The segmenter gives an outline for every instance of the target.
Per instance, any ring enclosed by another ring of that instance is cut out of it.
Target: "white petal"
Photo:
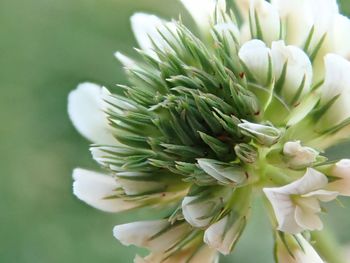
[[[141,48],[154,58],[157,59],[157,54],[152,50],[157,47],[162,50],[171,50],[170,46],[163,38],[162,34],[166,36],[169,40],[173,40],[172,34],[176,33],[176,27],[174,23],[165,21],[157,17],[158,16],[142,13],[135,13],[131,18],[131,25],[135,36],[138,43]],[[173,33],[171,34],[169,33],[169,29]],[[159,31],[163,32],[161,35]]]
[[[95,84],[91,83],[83,83],[78,86],[75,90],[71,91],[68,97],[68,113],[71,120],[77,130],[85,137],[91,141],[95,143],[104,144],[115,144],[116,141],[111,134],[106,115],[103,111],[103,102],[101,96],[102,91],[101,87]]]
[[[313,191],[318,190],[325,187],[327,185],[328,181],[327,177],[323,174],[311,168],[308,168],[304,176],[298,180],[288,185],[278,188],[281,193],[293,195],[303,195]]]
[[[278,224],[278,229],[281,231],[294,234],[299,233],[303,230],[297,223],[295,220],[295,211],[296,207],[288,194],[279,193],[278,188],[264,188],[263,190],[268,199],[273,207]]]
[[[332,176],[334,176],[345,179],[348,178],[350,178],[350,159],[343,159],[336,163],[332,170]]]
[[[331,171],[331,175],[339,178],[333,182],[329,183],[327,189],[339,192],[342,195],[346,196],[350,196],[350,159],[343,159],[335,164],[332,169]]]
[[[282,94],[287,101],[291,102],[296,95],[300,87],[304,80],[303,90],[302,91],[301,96],[310,91],[313,76],[312,65],[310,60],[308,56],[300,48],[293,46],[286,46],[284,41],[278,41],[272,43],[271,53],[273,64],[273,69],[276,81],[278,81],[281,77],[284,65],[287,63],[287,69],[284,81],[284,85],[282,87]]]
[[[113,150],[116,148],[112,147],[105,146],[101,147],[95,147],[95,146],[90,148],[90,151],[94,160],[98,163],[103,166],[108,166],[106,167],[111,168],[111,167],[110,163],[113,161],[114,155],[117,153]]]
[[[210,222],[212,218],[212,217],[201,219],[201,217],[205,216],[212,211],[208,210],[214,206],[209,203],[210,202],[203,203],[203,202],[196,204],[189,204],[193,201],[197,199],[196,197],[186,197],[183,199],[182,206],[182,210],[185,220],[190,224],[195,227],[201,228],[207,226]]]
[[[165,220],[151,221],[146,221],[136,222],[120,225],[115,226],[113,230],[114,237],[120,241],[124,246],[134,245],[142,247],[151,247],[157,250],[157,247],[152,247],[152,237],[168,227],[170,223],[164,219]],[[165,250],[167,247],[160,246],[162,247],[158,247],[159,251]]]
[[[246,135],[248,135],[259,142],[259,143],[267,146],[271,146],[277,142],[281,135],[281,131],[279,129],[272,126],[259,124],[243,120],[242,123],[238,124],[238,126],[242,131]]]
[[[349,76],[350,68],[350,62],[338,55],[332,54],[328,54],[325,58],[325,62],[326,72],[325,81],[321,88],[322,96],[322,103],[325,104],[331,99],[338,95],[341,95],[333,104],[331,107],[321,119],[321,124],[326,128],[338,124],[350,116],[350,74]]]
[[[217,250],[223,255],[227,255],[231,253],[232,245],[236,242],[239,237],[241,232],[244,227],[244,223],[242,219],[238,218],[236,222],[229,222],[229,214],[217,222],[213,224],[205,231],[204,236],[204,242],[210,247]],[[233,224],[228,227],[227,224]]]
[[[342,15],[338,15],[335,17],[332,34],[331,33],[327,40],[329,41],[331,46],[329,48],[330,51],[340,55],[347,59],[350,59],[350,45],[348,44],[350,41],[350,19],[347,17]]]
[[[277,7],[284,23],[286,27],[286,39],[288,43],[302,47],[304,45],[313,25],[314,27],[314,31],[312,41],[311,41],[309,50],[313,50],[319,42],[325,33],[331,30],[335,17],[339,12],[336,0],[296,0],[292,1],[284,0],[272,0],[272,4]]]
[[[131,18],[131,26],[137,41],[139,45],[142,49],[147,50],[154,48],[151,38],[153,39],[155,43],[156,43],[163,40],[157,31],[157,27],[158,28],[163,25],[163,21],[159,18],[157,16],[143,13],[135,13]]]
[[[301,195],[302,198],[298,197],[296,202],[298,206],[305,210],[306,210],[310,211],[314,213],[318,213],[321,212],[321,208],[319,200],[311,195],[311,197],[309,197],[306,195]]]
[[[175,226],[171,226],[169,222],[165,218],[164,220],[152,221],[144,221],[136,222],[115,226],[113,232],[115,237],[123,244],[127,246],[131,245],[135,245],[140,247],[144,247],[149,249],[153,252],[164,252],[178,241],[185,237],[185,235],[189,233],[190,227],[186,224],[182,224]],[[153,237],[158,234],[160,236]],[[160,234],[163,230],[165,232]]]
[[[308,166],[315,162],[317,157],[319,154],[317,151],[309,147],[302,146],[299,141],[292,141],[284,144],[283,150],[283,154],[288,157],[288,165],[293,168],[303,168]]]
[[[74,170],[73,175],[74,180],[73,187],[73,191],[76,196],[83,201],[92,206],[103,211],[108,212],[118,212],[128,210],[133,208],[137,206],[136,204],[129,202],[124,201],[120,199],[115,198],[115,199],[106,198],[114,195],[116,190],[119,186],[116,180],[109,176],[99,173],[78,168]]]
[[[296,263],[324,263],[324,262],[315,250],[310,244],[303,236],[299,234],[297,237],[299,241],[302,248],[302,249],[297,250],[294,254],[296,261]]]
[[[276,253],[278,262],[283,263],[324,263],[323,261],[314,249],[304,237],[300,233],[294,237],[285,237],[284,243],[279,237],[276,244],[277,249]],[[286,241],[289,251],[286,247],[285,243]],[[293,257],[289,254],[292,253]],[[298,244],[296,241],[297,238]]]
[[[278,8],[281,17],[284,24],[285,32],[286,36],[285,38],[288,44],[290,44],[298,46],[302,46],[305,42],[313,24],[313,17],[309,14],[310,10],[306,9],[305,4],[302,4],[303,0],[292,1],[280,0],[271,0],[272,4]],[[297,18],[298,13],[300,17]]]
[[[240,43],[244,44],[245,43],[251,40],[252,40],[249,24],[248,22],[244,24],[243,24],[240,29]]]
[[[224,245],[224,231],[228,222],[228,218],[227,216],[222,219],[209,227],[205,232],[204,237],[204,241],[208,246],[217,250],[225,255],[229,254],[230,252],[229,247],[228,249],[225,243]]]
[[[280,34],[281,30],[280,19],[278,11],[276,7],[264,0],[250,0],[250,13],[252,33],[252,38],[257,38],[259,30],[262,35],[261,38],[265,42],[269,44],[273,41],[280,39]],[[258,21],[255,20],[257,15]]]
[[[226,9],[226,2],[223,0],[180,0],[191,15],[200,29],[204,30],[208,30],[208,29],[213,22],[213,18],[216,11],[216,7],[220,10],[225,11]]]
[[[350,81],[349,74],[348,74],[350,67],[350,62],[338,55],[334,54],[329,54],[324,58],[326,69],[325,83],[322,87],[322,91],[325,98],[323,99],[330,99],[335,96],[345,91],[349,85]]]
[[[318,231],[323,229],[323,224],[318,215],[306,209],[303,209],[300,207],[298,205],[295,211],[295,217],[297,224],[303,228],[303,229],[313,231],[318,230]]]
[[[328,185],[327,189],[338,192],[341,195],[346,196],[350,196],[350,180],[349,178],[346,180],[338,180],[333,182]]]
[[[290,156],[294,156],[300,152],[304,148],[301,145],[300,141],[291,141],[286,143],[285,142],[283,149],[283,153],[286,155]]]
[[[202,192],[195,196],[187,196],[183,199],[182,206],[182,210],[184,217],[188,223],[195,227],[200,228],[208,226],[213,218],[224,205],[232,193],[228,188],[222,188],[214,187],[209,193],[208,188]]]
[[[132,177],[133,176],[141,176],[136,173],[132,175],[133,173],[132,172],[128,173],[131,174],[130,179],[127,179],[127,177],[120,177],[118,180],[119,183],[124,190],[127,195],[137,195],[149,193],[158,192],[164,191],[167,187],[166,183],[159,181],[161,182],[147,180],[145,179],[144,181],[140,180],[133,180]],[[119,174],[117,175],[121,175],[123,174]]]
[[[120,52],[115,52],[114,56],[116,57],[123,66],[127,68],[132,69],[137,67],[136,62],[130,58],[126,56]]]
[[[335,199],[336,199],[339,194],[337,191],[318,190],[317,190],[301,196],[304,197],[311,197],[316,198],[321,201],[324,202],[329,202]]]
[[[346,244],[342,246],[343,255],[343,259],[345,263],[346,263],[346,260],[349,259],[350,259],[350,244],[347,242]]]
[[[265,43],[259,40],[252,40],[245,43],[241,48],[239,52],[239,57],[245,65],[249,71],[259,83],[263,85],[267,84],[269,70],[270,50]]]

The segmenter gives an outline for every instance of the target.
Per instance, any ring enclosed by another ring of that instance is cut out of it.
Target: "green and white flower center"
[[[339,14],[335,0],[297,0],[276,0],[269,2],[262,0],[236,0],[233,9],[228,8],[223,0],[181,0],[192,14],[200,30],[196,35],[180,22],[168,22],[149,14],[135,14],[132,18],[132,26],[140,46],[139,59],[131,59],[117,52],[116,56],[124,66],[130,84],[118,86],[124,91],[123,95],[87,82],[69,95],[69,113],[78,130],[94,143],[91,148],[92,156],[112,177],[79,169],[74,172],[74,191],[80,199],[104,211],[115,212],[143,207],[157,207],[172,212],[164,219],[147,222],[137,222],[115,227],[114,234],[122,243],[147,247],[152,253],[144,259],[137,257],[134,262],[215,262],[218,253],[230,254],[249,220],[252,200],[266,196],[272,207],[272,226],[276,233],[276,259],[280,262],[294,258],[298,262],[324,262],[300,232],[320,230],[323,226],[318,214],[322,211],[319,203],[332,201],[339,195],[349,195],[350,175],[350,166],[346,160],[328,164],[322,151],[348,137],[350,118],[350,109],[347,102],[350,92],[350,63],[346,58],[350,53],[350,46],[342,45],[341,33],[350,28],[350,21]],[[320,11],[315,10],[316,3]]]

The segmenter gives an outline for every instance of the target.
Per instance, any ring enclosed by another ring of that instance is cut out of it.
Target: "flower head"
[[[345,159],[334,164],[327,163],[322,151],[348,137],[350,123],[350,109],[348,104],[350,81],[349,45],[343,41],[344,34],[350,30],[350,20],[339,14],[336,0],[236,0],[233,7],[222,0],[180,0],[196,21],[199,31],[188,29],[182,22],[165,20],[149,14],[137,13],[130,20],[139,46],[137,58],[130,58],[118,52],[114,54],[124,67],[130,84],[119,86],[124,93],[110,91],[95,84],[83,83],[69,95],[68,106],[69,115],[77,130],[93,143],[91,150],[92,156],[106,172],[100,173],[78,169],[74,171],[74,193],[82,200],[96,208],[109,212],[116,212],[144,207],[167,211],[167,216],[151,221],[142,221],[116,226],[113,235],[124,245],[132,244],[150,249],[150,254],[145,257],[136,256],[135,262],[209,262],[217,262],[219,253],[227,255],[233,251],[249,219],[252,200],[265,195],[272,206],[270,210],[271,224],[276,234],[276,259],[280,262],[323,262],[310,243],[300,233],[317,231],[324,227],[320,217],[322,203],[332,201],[339,195],[350,196],[349,161]]]

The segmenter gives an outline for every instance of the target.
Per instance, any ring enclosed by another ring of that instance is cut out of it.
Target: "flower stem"
[[[329,231],[324,230],[324,231],[315,232],[311,233],[312,238],[315,242],[314,246],[322,257],[329,263],[345,263],[345,260],[342,254],[339,250],[339,246],[333,234]]]

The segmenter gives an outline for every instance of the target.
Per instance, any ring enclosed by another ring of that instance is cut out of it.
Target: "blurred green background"
[[[177,18],[180,11],[183,15],[184,21],[191,24],[191,19],[176,0],[138,0],[134,1],[118,0],[27,0],[23,1],[0,0],[0,122],[0,167],[1,171],[0,188],[0,262],[38,263],[73,262],[107,262],[126,263],[131,262],[136,249],[122,247],[112,236],[112,226],[140,216],[136,213],[119,215],[104,214],[85,205],[73,196],[71,186],[71,171],[76,166],[99,169],[90,158],[88,143],[75,131],[68,118],[66,108],[67,94],[80,82],[91,81],[109,86],[125,82],[120,65],[113,57],[113,53],[118,50],[132,55],[132,47],[136,45],[129,24],[129,16],[136,11],[144,11],[158,14],[166,18]],[[220,262],[272,262],[271,251],[271,238],[266,239],[269,233],[267,218],[260,218],[259,211],[255,211],[255,216],[236,252],[231,258],[225,258]],[[343,242],[350,242],[350,210],[346,208],[330,219]],[[343,11],[350,12],[350,4],[347,0],[343,0]],[[348,146],[342,148],[345,155],[349,156]],[[331,154],[341,154],[336,149]]]

